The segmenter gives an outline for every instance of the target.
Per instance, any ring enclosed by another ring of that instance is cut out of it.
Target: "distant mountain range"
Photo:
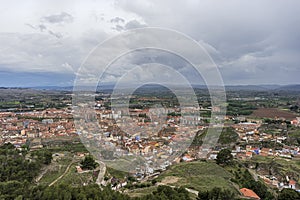
[[[296,84],[292,85],[231,85],[225,86],[225,89],[229,91],[247,90],[256,91],[267,91],[271,90],[276,91],[300,91],[300,84]],[[29,87],[33,89],[44,90],[52,90],[67,91],[71,91],[73,90],[73,86],[41,86],[37,87]],[[104,85],[98,86],[97,90],[111,90],[114,88],[114,84],[106,84],[108,85]],[[207,85],[191,85],[195,88],[202,89],[207,89]],[[149,89],[151,88],[155,88],[160,87],[157,85],[146,85],[148,86],[143,86]],[[82,87],[82,89],[93,89],[93,87],[85,86]],[[182,86],[177,86],[180,87]]]
[[[283,90],[296,91],[300,91],[300,84],[296,84],[298,85],[290,85],[282,86],[276,89],[279,90]]]
[[[287,91],[300,91],[300,85],[283,85],[285,86],[279,85],[244,85],[246,86],[242,85],[244,86],[226,86],[226,89],[231,90],[248,90],[265,91],[271,90],[280,91],[284,90]]]

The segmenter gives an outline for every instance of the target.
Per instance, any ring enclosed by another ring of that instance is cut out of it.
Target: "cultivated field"
[[[292,113],[288,111],[278,109],[274,108],[260,108],[256,110],[251,114],[251,116],[261,118],[284,118],[288,120],[290,120],[294,119],[297,115]]]

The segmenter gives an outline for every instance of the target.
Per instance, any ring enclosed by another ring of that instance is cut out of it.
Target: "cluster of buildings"
[[[279,189],[288,188],[292,189],[297,190],[297,182],[293,179],[289,178],[289,176],[286,176],[284,179],[283,177],[280,181],[276,176],[264,175],[259,175],[260,178],[267,184]]]
[[[288,146],[283,143],[288,138],[285,136],[279,136],[275,134],[269,133],[259,130],[259,129],[262,124],[260,123],[243,122],[245,123],[240,123],[232,125],[236,132],[239,136],[239,141],[246,144],[255,144],[253,145],[246,145],[244,149],[238,146],[236,148],[233,152],[236,157],[243,159],[252,158],[253,155],[268,156],[277,156],[285,158],[300,158],[300,146]],[[276,145],[276,149],[274,148],[268,148],[262,147],[261,142],[272,142]]]
[[[236,146],[236,149],[232,151],[234,156],[238,158],[243,160],[251,158],[255,155],[258,155],[266,157],[268,156],[275,157],[280,157],[290,159],[299,159],[300,157],[300,147],[296,146],[290,146],[284,145],[282,148],[278,149],[270,148],[260,147],[256,145],[246,145],[246,147],[247,148],[243,149],[239,146]]]
[[[7,143],[9,142],[13,144],[17,147],[24,145],[29,140],[40,138],[51,138],[61,136],[70,136],[72,137],[76,135],[76,130],[72,118],[71,112],[67,109],[48,109],[41,111],[23,112],[25,113],[4,112],[0,113],[0,133],[1,131],[0,140],[0,144]]]
[[[194,117],[192,108],[185,108],[190,114],[182,118],[175,114],[177,110],[159,108],[147,109],[138,109],[120,110],[118,111],[102,109],[101,102],[97,103],[98,109],[96,109],[97,121],[99,126],[94,127],[94,122],[91,118],[91,114],[85,109],[84,114],[81,119],[84,123],[77,123],[77,127],[81,137],[85,138],[88,145],[92,142],[101,150],[100,155],[104,160],[112,160],[116,158],[131,157],[136,158],[141,157],[145,160],[140,166],[138,165],[134,171],[141,174],[151,174],[158,169],[164,169],[177,159],[181,154],[182,149],[189,146],[199,128],[204,128],[199,126],[200,122],[200,117]],[[168,113],[173,113],[173,115],[168,115]]]

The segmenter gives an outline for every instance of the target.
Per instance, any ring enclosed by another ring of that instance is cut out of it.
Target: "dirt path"
[[[195,190],[187,188],[184,189],[187,190],[189,192],[198,196],[198,194],[199,192]]]
[[[250,169],[248,170],[253,177],[255,181],[258,181],[258,175],[254,170]]]
[[[162,181],[157,183],[157,185],[166,185],[175,183],[179,181],[181,179],[179,177],[173,176],[168,176],[166,177],[162,180]]]
[[[62,178],[66,175],[71,166],[75,161],[76,160],[72,160],[68,166],[67,167],[64,173],[56,179],[51,183],[48,185],[49,187],[53,185]]]
[[[174,188],[176,187],[168,184],[171,184],[175,183],[181,180],[180,179],[179,177],[171,176],[167,176],[169,177],[165,177],[162,181],[157,184],[158,185],[166,185],[172,188]],[[189,192],[198,196],[198,194],[199,192],[195,190],[189,188],[185,188],[185,190]]]
[[[38,177],[35,178],[35,181],[37,184],[46,173],[49,169],[50,167],[51,166],[47,166],[43,168],[42,171],[38,176]]]
[[[104,181],[104,176],[106,171],[106,167],[105,163],[101,162],[103,161],[96,160],[97,163],[99,163],[99,168],[100,170],[97,178],[96,183],[97,184],[100,186]]]

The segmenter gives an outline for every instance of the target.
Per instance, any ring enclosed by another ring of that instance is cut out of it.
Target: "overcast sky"
[[[106,39],[131,29],[145,27],[159,27],[171,29],[184,33],[204,46],[219,68],[225,84],[229,85],[248,84],[300,84],[300,0],[282,0],[220,1],[207,0],[192,1],[156,0],[146,1],[142,0],[92,1],[56,0],[34,1],[6,1],[2,0],[0,6],[0,86],[42,86],[46,85],[71,86],[80,66],[91,50]],[[165,56],[165,63],[171,65],[185,65],[176,59]],[[189,74],[188,67],[184,74]],[[170,62],[167,58],[173,59]]]

